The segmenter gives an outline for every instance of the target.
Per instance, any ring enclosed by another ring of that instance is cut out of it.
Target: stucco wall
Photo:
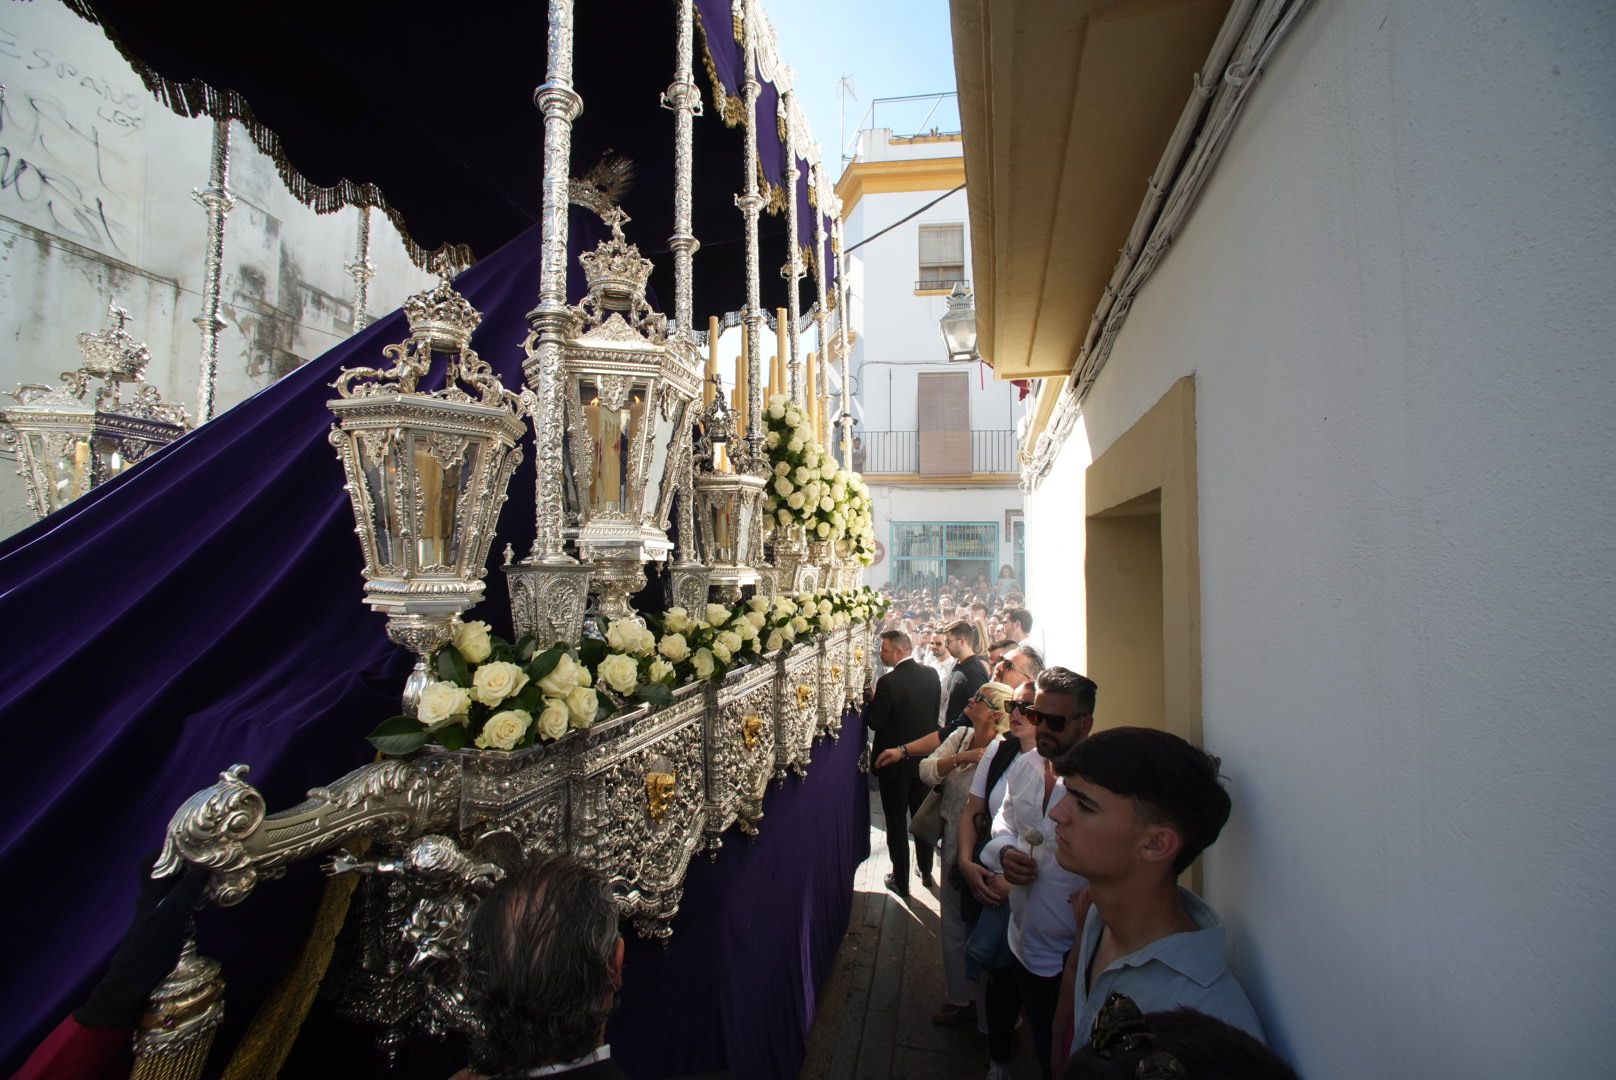
[[[103,327],[109,298],[130,311],[130,331],[155,354],[146,376],[169,400],[183,402],[194,420],[201,342],[194,320],[200,313],[206,216],[191,192],[207,185],[213,122],[176,116],[157,102],[99,29],[73,15],[57,0],[41,0],[0,8],[0,82],[6,86],[0,123],[0,387],[9,390],[19,383],[51,383],[81,362],[75,335]],[[343,267],[354,260],[358,210],[318,215],[291,197],[270,161],[233,125],[229,185],[236,202],[226,224],[216,411],[227,409],[352,333],[354,281]],[[373,316],[393,309],[432,279],[411,264],[396,231],[380,214],[372,214],[371,262],[377,269],[367,305]],[[8,534],[31,520],[9,454],[0,464],[0,534]]]
[[[1006,511],[1022,509],[1023,496],[1018,487],[986,488],[892,485],[871,480],[870,487],[875,535],[885,550],[881,561],[865,570],[864,583],[873,587],[885,586],[892,574],[892,522],[994,522],[999,531],[998,555],[990,577],[996,578],[998,567],[1013,562],[1012,540],[1005,528]]]
[[[1084,423],[1029,506],[1031,595],[1069,594],[1083,574],[1049,530],[1078,524],[1082,470],[1184,374],[1196,375],[1205,744],[1222,759],[1237,809],[1227,832],[1205,859],[1206,892],[1233,925],[1237,967],[1275,1043],[1308,1078],[1594,1076],[1610,1072],[1616,943],[1607,914],[1616,826],[1616,665],[1616,441],[1612,311],[1616,222],[1608,178],[1616,172],[1616,15],[1607,3],[1481,0],[1396,4],[1340,1],[1313,5],[1273,59],[1187,227],[1136,303],[1085,409]]]

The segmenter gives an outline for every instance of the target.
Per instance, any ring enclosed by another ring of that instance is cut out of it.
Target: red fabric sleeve
[[[131,1028],[86,1027],[69,1014],[35,1050],[12,1080],[127,1080],[132,1069]]]

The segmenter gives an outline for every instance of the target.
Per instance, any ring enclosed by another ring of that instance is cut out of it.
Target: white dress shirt
[[[1011,951],[1028,971],[1044,977],[1062,974],[1066,955],[1074,942],[1076,925],[1068,897],[1086,886],[1086,879],[1062,868],[1056,860],[1055,826],[1048,812],[1067,795],[1066,786],[1057,779],[1045,802],[1045,758],[1035,751],[1021,754],[1008,770],[1005,796],[994,821],[994,834],[982,852],[981,865],[997,873],[1003,873],[1002,851],[1011,845],[1033,857],[1038,865],[1033,884],[1012,887],[1008,940]],[[1037,845],[1029,842],[1034,835],[1042,839]]]

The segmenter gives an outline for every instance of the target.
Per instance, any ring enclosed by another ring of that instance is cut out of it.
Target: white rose
[[[598,698],[595,690],[585,687],[575,687],[565,698],[572,726],[576,728],[585,728],[591,725],[598,710]]]
[[[819,453],[810,447],[804,454],[803,463],[807,468],[817,470],[821,461],[821,457]]]
[[[800,453],[804,447],[804,442],[801,437],[793,436],[787,445],[788,452],[795,454]]]
[[[786,500],[788,507],[792,510],[799,510],[803,507],[805,499],[802,492],[799,491],[790,493]]]
[[[477,664],[487,659],[491,652],[490,624],[479,620],[460,624],[456,627],[453,642],[455,647],[468,663]]]
[[[828,599],[821,599],[817,606],[818,612],[822,615],[827,615],[831,613],[833,609],[832,602]]]
[[[473,695],[478,702],[491,707],[518,693],[529,681],[527,674],[520,666],[507,662],[492,662],[484,664],[477,669],[473,677]]]
[[[834,479],[838,468],[832,463],[826,463],[821,466],[820,474],[823,479],[829,481]]]
[[[646,627],[634,620],[624,620],[623,632],[621,636],[625,646],[622,650],[638,655],[650,655],[655,649],[657,643],[655,635]]]
[[[779,523],[782,525],[789,525],[792,520],[792,516],[791,511],[785,509],[781,509],[777,511]]]
[[[423,725],[432,725],[446,720],[453,716],[462,716],[470,709],[471,695],[466,689],[447,681],[436,681],[428,685],[423,692],[417,708],[417,717]]]
[[[711,653],[713,657],[719,661],[727,663],[732,659],[732,652],[721,642],[715,641],[711,647]]]
[[[683,633],[689,629],[691,621],[685,608],[676,606],[668,609],[664,616],[664,625],[667,630],[672,632]]]
[[[606,638],[609,646],[614,650],[621,652],[632,652],[634,636],[635,625],[627,620],[614,620],[609,623]]]
[[[773,652],[778,650],[783,647],[785,640],[780,631],[771,631],[765,645],[765,652]]]
[[[576,685],[579,687],[590,687],[593,682],[592,675],[582,663],[576,665]]]
[[[764,440],[766,448],[772,450],[778,448],[780,441],[780,437],[778,433],[773,431],[766,432]]]
[[[663,637],[657,647],[657,651],[668,660],[676,663],[685,659],[691,654],[685,637],[680,634],[670,634]]]
[[[794,643],[796,639],[797,633],[790,623],[779,628],[777,632],[784,641],[790,643]]]
[[[750,612],[758,613],[765,612],[769,606],[769,600],[765,597],[755,596],[747,599],[746,606]],[[761,626],[763,624],[759,623],[757,625]]]
[[[778,421],[786,417],[786,410],[783,404],[778,399],[769,405],[769,414],[770,418]]]
[[[844,484],[839,481],[832,484],[831,489],[831,494],[832,498],[839,502],[844,501],[847,495],[846,488]]]
[[[823,486],[818,480],[813,480],[804,486],[802,490],[806,498],[811,502],[817,505],[818,500],[823,494]]]
[[[803,418],[801,412],[796,408],[790,408],[784,412],[784,418],[787,424],[793,428],[801,426]]]
[[[774,466],[774,472],[777,477],[783,477],[789,475],[791,471],[791,467],[789,463],[781,461]]]
[[[665,660],[658,658],[649,664],[649,679],[653,682],[661,682],[674,674],[674,668],[672,664]]]
[[[794,491],[790,480],[783,476],[777,478],[774,485],[774,489],[778,496],[782,498],[786,498]]]
[[[836,626],[832,616],[828,615],[820,615],[817,620],[818,627],[821,632],[829,632]]]
[[[829,523],[823,521],[817,524],[816,531],[818,536],[822,539],[828,538],[832,531]]]
[[[716,604],[707,604],[706,609],[706,618],[709,624],[719,628],[731,620],[731,611],[727,606]]]
[[[712,652],[704,647],[696,650],[692,657],[692,665],[697,677],[704,680],[711,678],[715,670],[714,658]]]
[[[536,723],[537,734],[544,739],[555,740],[565,734],[571,724],[571,713],[564,700],[545,698],[545,705]]]
[[[562,653],[553,669],[537,682],[543,694],[548,697],[562,697],[579,684],[579,673],[581,668],[568,653]]]
[[[799,487],[808,483],[813,474],[806,466],[799,466],[794,472],[792,477],[794,481]]]
[[[756,629],[761,630],[765,625],[767,621],[767,617],[764,610],[767,606],[767,602],[763,600],[763,606],[753,608],[745,617],[748,622]]]
[[[721,645],[732,654],[742,648],[743,641],[740,635],[733,631],[726,630],[717,635],[716,644]]]
[[[602,679],[615,691],[621,694],[631,693],[637,687],[638,667],[633,657],[619,653],[612,653],[602,660],[597,668],[597,675]]]
[[[494,713],[486,722],[474,741],[474,745],[483,749],[511,750],[523,736],[532,722],[532,716],[525,710],[513,709]]]
[[[743,641],[751,641],[756,639],[758,635],[758,628],[749,621],[743,618],[737,621],[734,627],[734,632],[738,634]]]
[[[807,631],[809,627],[807,619],[800,615],[792,618],[789,623],[790,627],[795,633],[800,634]]]

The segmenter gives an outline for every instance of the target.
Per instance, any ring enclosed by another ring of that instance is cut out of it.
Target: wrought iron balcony
[[[1016,434],[1012,429],[963,431],[856,431],[853,452],[855,470],[871,477],[887,474],[954,477],[976,474],[1014,473],[1018,471]]]

